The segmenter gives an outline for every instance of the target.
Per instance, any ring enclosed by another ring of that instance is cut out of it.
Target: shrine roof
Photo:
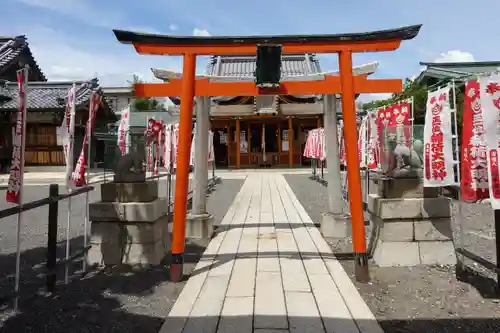
[[[226,80],[243,81],[254,81],[254,73],[256,66],[256,55],[252,56],[212,56],[207,66],[206,74],[196,76],[199,78],[208,78],[215,81],[219,80],[228,81]],[[305,78],[322,80],[325,75],[331,75],[338,76],[340,71],[323,72],[318,59],[312,54],[299,54],[295,55],[282,55],[282,80],[299,79]],[[353,75],[369,75],[375,73],[378,68],[378,62],[373,62],[353,67]],[[156,78],[165,81],[174,78],[181,78],[182,74],[170,70],[153,68],[152,71]],[[213,98],[213,102],[228,102],[239,99],[239,96],[218,96]],[[321,98],[319,96],[311,95],[305,96],[291,96],[299,99],[306,100]],[[177,97],[168,97],[174,104],[179,105],[181,100]]]
[[[30,79],[45,81],[47,80],[35,60],[25,36],[5,37],[0,36],[0,78],[8,79],[12,79],[12,77],[5,77],[7,70],[17,70],[21,67],[19,63],[24,61],[33,67],[30,72]]]
[[[28,82],[28,97],[27,108],[31,110],[59,109],[64,108],[68,91],[72,86],[74,82],[66,81],[59,82]],[[91,79],[93,80],[75,82],[77,86],[76,97],[76,102],[77,106],[87,103],[93,90],[98,89],[99,85],[97,79]],[[2,103],[0,100],[0,110],[17,110],[18,106],[18,90],[17,83],[8,83],[3,87],[4,95],[11,97]]]
[[[426,67],[415,80],[416,83],[421,84],[426,84],[429,82],[454,79],[457,80],[467,80],[471,78],[471,76],[487,73],[495,72],[500,70],[500,61],[490,61],[486,62],[464,62],[442,63],[420,62],[420,65]]]
[[[207,74],[214,76],[229,76],[237,78],[246,77],[253,77],[256,69],[256,55],[251,56],[211,56],[210,60],[207,67]],[[309,54],[288,55],[282,55],[281,70],[281,75],[282,79],[286,79],[288,77],[316,74],[321,72],[320,64],[315,55]]]
[[[141,33],[114,29],[113,31],[118,41],[122,43],[131,44],[170,45],[188,45],[193,44],[204,45],[225,45],[229,44],[238,45],[249,45],[263,43],[306,43],[311,42],[322,43],[320,42],[329,43],[338,42],[344,43],[370,41],[395,40],[407,40],[415,38],[419,32],[421,25],[414,25],[400,28],[359,33],[330,34],[308,35],[279,35],[257,36],[176,36]]]

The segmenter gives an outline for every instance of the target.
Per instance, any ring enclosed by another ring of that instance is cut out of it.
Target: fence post
[[[321,160],[321,175],[323,181],[324,179],[324,160]]]
[[[47,255],[46,267],[47,271],[46,278],[46,286],[48,292],[54,292],[56,283],[56,272],[57,250],[57,240],[58,218],[58,201],[54,201],[49,204],[48,221]],[[59,195],[59,184],[50,184],[49,189],[49,197],[53,198]]]
[[[499,270],[500,268],[500,236],[499,238],[500,230],[500,210],[494,210],[494,221],[495,229],[496,261],[496,266]],[[500,272],[499,274],[497,270],[497,294],[500,295]]]

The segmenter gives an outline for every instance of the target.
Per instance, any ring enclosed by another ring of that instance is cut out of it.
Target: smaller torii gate
[[[358,52],[368,52],[391,51],[398,49],[402,41],[412,39],[418,35],[421,25],[416,25],[395,29],[371,32],[329,35],[315,35],[228,37],[210,36],[212,37],[172,36],[138,33],[120,30],[113,30],[118,41],[127,44],[132,44],[139,54],[183,56],[183,72],[180,78],[172,79],[167,83],[154,83],[134,84],[134,95],[139,97],[181,96],[179,135],[172,243],[172,260],[170,271],[172,281],[180,281],[183,274],[183,257],[185,246],[190,149],[191,141],[193,102],[195,96],[238,96],[283,95],[341,94],[344,131],[348,170],[348,188],[352,221],[353,247],[355,258],[356,276],[358,280],[367,280],[368,272],[361,183],[357,145],[357,136],[355,94],[364,93],[393,93],[402,91],[402,82],[398,79],[369,79],[365,76],[354,76],[352,72],[352,54]],[[257,53],[257,49],[263,45],[274,46],[280,45],[282,53],[294,54],[305,53],[339,53],[340,76],[325,76],[323,80],[283,81],[276,87],[260,88],[253,82],[214,82],[207,78],[196,78],[196,55],[251,55]]]

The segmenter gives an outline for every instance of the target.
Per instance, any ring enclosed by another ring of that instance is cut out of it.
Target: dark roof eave
[[[113,29],[115,36],[119,42],[126,44],[174,45],[225,45],[229,44],[234,45],[248,45],[264,43],[305,43],[309,42],[324,43],[342,43],[389,40],[411,40],[417,36],[420,30],[422,25],[413,25],[400,28],[360,33],[334,34],[304,35],[253,36],[210,36],[206,37],[192,36],[176,36],[152,34]]]
[[[439,68],[460,67],[485,67],[500,66],[500,61],[486,61],[484,62],[445,62],[441,63],[431,62],[420,62],[419,64],[422,66],[435,67]]]

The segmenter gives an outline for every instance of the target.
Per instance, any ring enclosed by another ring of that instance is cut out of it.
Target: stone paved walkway
[[[164,323],[160,333],[283,333],[287,332],[302,333],[383,333],[378,323],[327,244],[293,193],[281,173],[257,173],[249,173],[244,184],[224,218],[217,235],[210,243]]]

